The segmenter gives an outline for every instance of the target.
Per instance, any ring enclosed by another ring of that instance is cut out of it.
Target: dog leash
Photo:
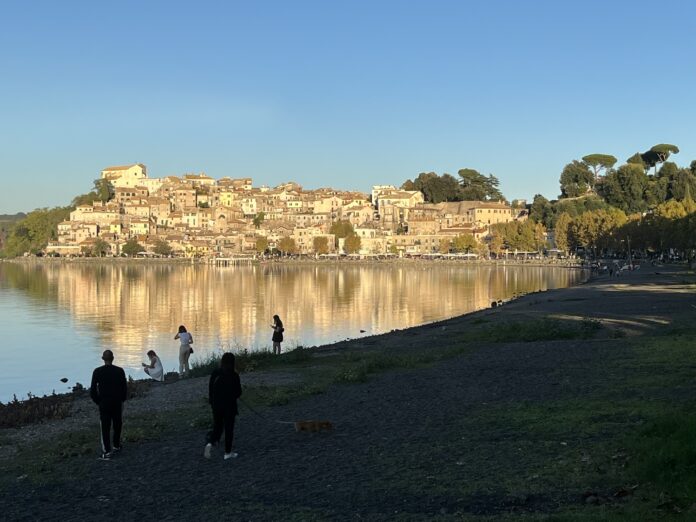
[[[259,412],[253,408],[240,397],[237,399],[248,409],[253,413],[262,419],[268,422],[273,422],[281,424],[296,424],[291,421],[284,421],[273,419],[268,418],[267,416],[263,415]]]

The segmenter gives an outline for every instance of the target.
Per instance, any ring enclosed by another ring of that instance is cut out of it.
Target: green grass
[[[593,338],[603,325],[598,321],[586,317],[579,321],[572,321],[548,318],[515,321],[499,322],[491,325],[484,322],[473,322],[470,329],[456,338],[457,341],[466,343],[477,342],[490,342],[494,343],[511,342],[534,342]],[[482,324],[486,326],[478,327]]]

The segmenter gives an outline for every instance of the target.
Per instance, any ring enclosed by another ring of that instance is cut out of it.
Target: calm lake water
[[[28,391],[37,394],[66,391],[78,381],[88,387],[92,369],[101,364],[100,355],[105,348],[113,349],[116,363],[135,377],[143,377],[140,363],[146,360],[145,352],[153,348],[160,356],[167,371],[178,369],[178,342],[173,339],[179,324],[184,324],[194,336],[194,359],[214,350],[247,348],[257,350],[271,347],[271,317],[278,313],[285,325],[284,349],[320,345],[440,320],[490,306],[491,301],[530,292],[574,285],[587,278],[583,271],[564,268],[424,263],[269,265],[226,268],[187,265],[65,264],[26,264],[0,263],[0,313],[3,339],[0,348],[0,401],[6,402],[14,394],[23,399]],[[58,380],[64,376],[70,380],[66,385]]]

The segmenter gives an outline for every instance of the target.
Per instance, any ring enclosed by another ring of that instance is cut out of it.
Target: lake
[[[278,313],[285,325],[283,349],[315,346],[427,323],[489,307],[491,302],[530,292],[570,286],[587,279],[586,271],[561,267],[501,266],[461,263],[415,262],[295,264],[274,264],[220,268],[204,265],[58,262],[20,263],[0,262],[0,312],[3,342],[0,351],[0,401],[5,402],[15,394],[24,399],[28,392],[39,394],[68,391],[77,381],[88,387],[92,369],[101,364],[100,355],[105,348],[115,351],[115,364],[124,367],[129,375],[144,377],[140,363],[146,361],[146,352],[152,348],[161,356],[166,372],[178,369],[178,342],[173,339],[179,325],[183,323],[194,336],[194,359],[216,350],[265,349],[271,347],[271,317]],[[66,385],[60,382],[62,376],[70,379]]]

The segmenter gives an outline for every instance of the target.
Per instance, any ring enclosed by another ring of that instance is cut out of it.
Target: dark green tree
[[[90,205],[95,201],[107,202],[114,198],[115,193],[113,185],[106,179],[98,179],[93,182],[94,188],[88,193],[76,196],[71,202],[71,206],[74,207],[81,205]]]
[[[590,191],[594,185],[595,177],[588,165],[580,161],[574,160],[565,166],[561,174],[560,178],[561,198],[570,198],[584,195]]]
[[[458,174],[461,179],[459,182],[461,187],[460,192],[461,200],[468,201],[474,200],[479,201],[504,200],[504,197],[498,188],[499,184],[499,180],[493,175],[485,176],[473,169],[467,168],[458,170]]]
[[[649,188],[649,180],[643,169],[639,164],[631,163],[622,166],[608,175],[602,184],[602,195],[609,204],[628,213],[645,211],[648,207],[646,199],[647,192]]]
[[[677,145],[667,144],[659,144],[652,147],[647,151],[643,153],[637,153],[627,160],[628,163],[642,163],[643,166],[646,172],[651,168],[655,167],[655,171],[657,171],[657,164],[666,162],[671,154],[675,154],[679,152]],[[640,158],[640,162],[638,161],[638,157]]]
[[[144,251],[145,249],[137,240],[136,238],[131,238],[125,243],[121,249],[122,253],[130,257],[134,257],[140,252]]]
[[[540,194],[535,194],[532,205],[531,205],[529,218],[537,222],[542,223],[548,228],[552,228],[555,218],[553,206],[545,197]]]
[[[254,216],[253,220],[253,224],[257,229],[260,228],[260,227],[263,222],[265,218],[265,213],[263,212],[259,212]]]
[[[595,180],[599,178],[599,175],[602,170],[608,171],[617,163],[617,158],[611,155],[605,154],[591,154],[581,158],[585,163],[592,168],[594,174]]]
[[[404,190],[418,190],[423,192],[425,202],[438,203],[445,201],[456,201],[460,200],[460,189],[457,180],[449,174],[444,174],[440,177],[434,172],[420,173],[414,181],[408,180],[400,187]]]
[[[51,209],[37,209],[27,214],[25,218],[18,221],[11,228],[3,245],[2,256],[7,257],[14,257],[21,256],[26,252],[35,254],[43,250],[49,241],[55,241],[57,237],[57,224],[68,219],[71,211],[71,207],[56,207]]]

